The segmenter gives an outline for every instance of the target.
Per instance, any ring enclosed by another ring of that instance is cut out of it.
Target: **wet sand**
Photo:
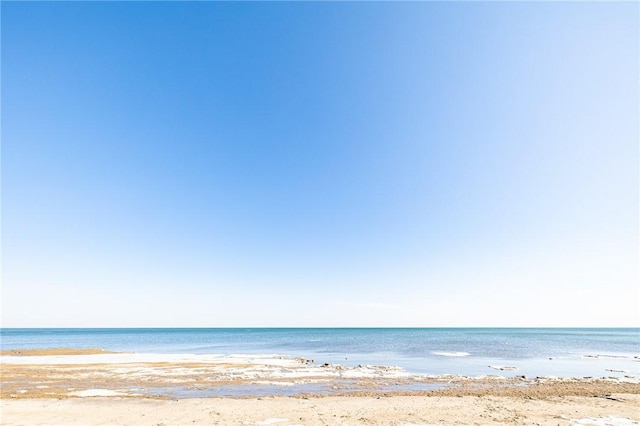
[[[392,425],[445,424],[640,424],[640,382],[614,378],[535,378],[488,376],[479,377],[414,375],[393,367],[364,365],[348,368],[339,365],[317,364],[302,358],[238,355],[179,356],[106,353],[100,350],[55,349],[27,355],[5,354],[0,357],[2,382],[0,393],[1,423],[7,425],[30,424],[248,424],[305,425],[328,424],[388,424]]]
[[[116,353],[97,348],[85,348],[81,349],[71,348],[50,348],[48,349],[24,349],[0,351],[0,356],[32,356],[55,355],[80,355],[103,354]]]

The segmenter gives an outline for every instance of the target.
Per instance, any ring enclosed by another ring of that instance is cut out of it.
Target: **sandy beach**
[[[181,355],[109,353],[99,350],[56,349],[43,351],[16,351],[2,354],[1,420],[3,425],[63,425],[110,424],[159,425],[182,424],[311,425],[384,424],[397,425],[452,424],[567,424],[623,425],[640,424],[640,383],[634,379],[606,378],[536,378],[488,376],[470,377],[457,375],[435,376],[412,374],[396,367],[363,365],[347,369],[340,365],[316,364],[312,360],[271,355]]]
[[[247,425],[342,425],[365,424],[397,425],[464,424],[474,425],[495,424],[544,425],[636,425],[639,419],[640,396],[636,394],[616,394],[608,396],[531,398],[521,397],[475,396],[454,397],[418,396],[275,398],[252,398],[248,399],[210,398],[175,400],[161,400],[141,398],[90,398],[2,400],[2,425],[112,425],[116,424],[137,425],[190,425],[194,424]]]

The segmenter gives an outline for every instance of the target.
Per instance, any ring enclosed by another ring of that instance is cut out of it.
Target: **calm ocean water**
[[[490,374],[535,376],[540,375],[567,376],[640,376],[640,328],[332,328],[249,328],[215,329],[195,328],[161,329],[0,329],[0,346],[2,350],[62,347],[89,348],[146,353],[239,354],[277,354],[310,358],[320,363],[338,363],[348,366],[364,364],[397,365],[413,372],[433,374],[454,374],[477,375]],[[500,371],[488,366],[518,367],[515,371]],[[587,355],[600,355],[595,358]]]

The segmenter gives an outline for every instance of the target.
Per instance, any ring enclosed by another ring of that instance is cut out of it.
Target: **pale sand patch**
[[[68,394],[69,396],[88,397],[106,397],[121,396],[125,395],[125,394],[111,390],[105,389],[86,389],[88,390],[69,392]]]
[[[283,418],[272,418],[268,419],[264,419],[266,420],[256,422],[257,425],[268,425],[285,422],[288,422],[289,419]]]
[[[234,425],[264,425],[271,424],[279,426],[308,425],[427,425],[470,424],[493,425],[503,424],[536,425],[636,425],[639,420],[640,395],[615,394],[612,399],[589,397],[557,397],[541,399],[489,396],[442,397],[431,396],[358,397],[226,399],[215,398],[174,400],[157,400],[141,398],[93,398],[1,400],[2,425],[105,425],[120,424],[143,425],[191,425],[195,424]]]
[[[640,425],[640,423],[630,419],[614,416],[609,416],[605,417],[597,418],[573,419],[571,421],[571,425],[582,425],[605,426],[627,426]]]

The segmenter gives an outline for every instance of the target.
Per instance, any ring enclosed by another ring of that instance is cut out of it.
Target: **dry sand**
[[[387,367],[361,366],[349,369],[341,366],[314,365],[307,360],[273,357],[223,356],[143,356],[139,354],[108,354],[99,350],[59,350],[36,353],[27,357],[5,354],[0,358],[2,384],[0,406],[0,424],[7,425],[190,425],[196,424],[245,425],[354,425],[358,424],[413,425],[443,424],[640,425],[640,382],[615,379],[591,379],[517,378],[445,376],[433,377],[408,374],[402,370]],[[256,389],[298,389],[328,388],[328,393],[291,393],[290,397],[246,396]],[[246,391],[241,398],[216,397],[188,398],[190,391],[202,392],[205,396],[225,385]],[[163,389],[162,393],[152,392],[157,388]]]
[[[640,424],[640,395],[618,394],[607,397],[556,397],[540,399],[536,398],[484,396],[447,397],[427,396],[355,397],[293,398],[260,398],[244,399],[210,398],[175,400],[160,400],[140,398],[107,398],[103,397],[85,398],[1,400],[3,425],[180,425],[207,424],[228,425],[345,425],[368,424],[396,425],[457,424],[477,425],[494,424],[544,425],[610,424],[623,425]]]

